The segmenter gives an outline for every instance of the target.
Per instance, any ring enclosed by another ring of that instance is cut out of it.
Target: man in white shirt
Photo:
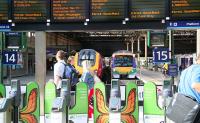
[[[64,76],[66,62],[64,61],[65,57],[65,52],[61,50],[59,50],[56,55],[56,58],[57,62],[54,66],[54,82],[56,85],[58,90],[59,89],[61,88],[61,82]]]

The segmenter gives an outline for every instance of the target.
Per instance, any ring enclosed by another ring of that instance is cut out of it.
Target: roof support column
[[[197,29],[197,41],[196,45],[197,43],[196,51],[197,55],[200,54],[200,29]]]
[[[40,115],[44,116],[44,86],[46,82],[45,83],[46,79],[46,32],[35,32],[35,70],[36,68],[35,78],[36,82],[38,82],[40,90]]]

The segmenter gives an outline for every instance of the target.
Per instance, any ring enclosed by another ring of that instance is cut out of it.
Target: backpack
[[[62,63],[65,67],[62,79],[70,79],[71,86],[77,85],[75,84],[78,83],[78,74],[71,64],[66,64]]]

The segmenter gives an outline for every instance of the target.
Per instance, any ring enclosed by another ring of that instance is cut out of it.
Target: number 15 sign
[[[153,51],[153,62],[156,63],[164,63],[169,62],[169,49],[167,48],[154,48]]]
[[[18,61],[18,53],[15,51],[3,51],[2,58],[2,60],[3,64],[12,65],[16,65]]]

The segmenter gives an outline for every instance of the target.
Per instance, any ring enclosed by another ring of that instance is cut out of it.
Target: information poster
[[[8,0],[0,0],[0,21],[4,21],[8,20],[8,10],[9,12],[8,5]]]
[[[14,21],[17,22],[46,22],[47,10],[47,1],[45,0],[13,0],[13,4],[14,8],[13,9]]]
[[[92,21],[102,21],[123,20],[125,16],[124,17],[125,11],[125,1],[123,0],[91,0],[91,17]]]
[[[74,21],[79,21],[83,20],[82,21],[86,19],[86,10],[87,12],[86,5],[86,0],[52,0],[52,11],[53,19],[55,22],[59,22]]]
[[[131,11],[130,15],[132,20],[153,20],[164,19],[165,17],[165,10],[166,0],[155,0],[157,1],[153,0],[131,0]]]
[[[171,17],[174,19],[192,19],[190,18],[195,19],[200,19],[200,0],[171,0]]]

